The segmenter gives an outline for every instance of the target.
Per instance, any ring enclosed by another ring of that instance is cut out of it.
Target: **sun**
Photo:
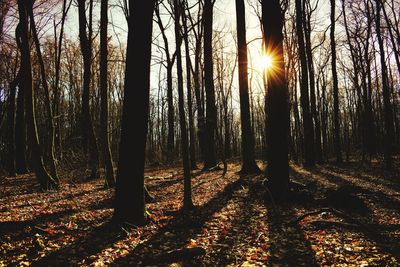
[[[270,54],[263,54],[258,57],[257,56],[253,62],[253,67],[258,70],[264,72],[271,72],[274,68],[275,61],[274,63],[274,57]]]
[[[259,59],[260,68],[267,71],[271,69],[273,66],[273,60],[272,56],[268,55],[262,55]]]

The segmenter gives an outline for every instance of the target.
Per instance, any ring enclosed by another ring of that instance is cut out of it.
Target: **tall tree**
[[[50,166],[51,176],[58,182],[59,178],[58,177],[57,169],[56,165],[54,141],[55,133],[53,114],[53,111],[51,105],[50,94],[47,79],[46,71],[44,61],[42,55],[38,34],[36,28],[33,11],[32,5],[27,5],[28,11],[28,15],[30,19],[30,24],[32,35],[36,50],[36,53],[38,60],[40,68],[40,73],[42,86],[44,90],[45,98],[45,104],[48,118],[47,119],[48,122],[47,125],[49,132],[49,136],[50,140],[49,145],[49,156],[48,162]]]
[[[376,30],[380,54],[381,73],[382,81],[382,89],[384,109],[385,133],[385,146],[384,159],[386,168],[392,168],[392,163],[393,145],[395,140],[394,135],[393,113],[391,101],[391,94],[388,81],[388,77],[387,68],[385,60],[385,52],[381,30],[380,18],[382,6],[381,0],[376,0],[376,14],[375,18]]]
[[[92,58],[92,44],[91,23],[87,23],[85,8],[86,10],[86,0],[78,0],[79,30],[79,37],[84,66],[83,81],[82,106],[82,123],[84,147],[86,153],[87,145],[88,144],[89,151],[89,164],[91,168],[91,172],[90,179],[97,178],[98,174],[99,158],[99,152],[98,148],[91,115],[90,112],[90,87],[92,74],[91,70]],[[93,0],[89,0],[90,12],[91,13]],[[89,27],[89,33],[86,32],[87,24]]]
[[[42,189],[47,190],[53,188],[58,188],[58,184],[50,175],[45,168],[37,131],[35,113],[35,104],[33,91],[34,91],[33,85],[30,53],[28,31],[28,11],[30,7],[28,5],[32,3],[30,2],[18,0],[19,21],[17,37],[19,40],[21,57],[20,70],[20,81],[19,86],[25,94],[26,114],[27,130],[29,147],[31,151],[32,160],[34,171]]]
[[[341,144],[340,133],[340,120],[339,116],[340,112],[339,102],[339,98],[338,79],[336,63],[337,59],[336,52],[335,27],[335,20],[336,22],[335,13],[335,0],[330,0],[331,6],[331,25],[330,38],[331,42],[332,64],[332,71],[333,89],[334,111],[334,146],[336,157],[336,162],[341,164],[342,160]]]
[[[115,183],[114,176],[113,162],[110,149],[108,129],[108,100],[109,96],[108,87],[108,64],[107,60],[108,56],[108,39],[107,35],[108,23],[108,0],[102,0],[101,3],[100,33],[100,84],[101,106],[100,120],[101,128],[101,137],[102,155],[104,163],[106,178],[106,182],[109,187],[114,187]]]
[[[181,140],[181,145],[183,162],[184,174],[184,201],[183,206],[184,210],[190,210],[193,206],[191,194],[191,177],[189,155],[189,145],[187,132],[186,119],[184,105],[183,80],[183,74],[181,48],[182,41],[182,37],[180,31],[180,22],[181,14],[183,7],[181,1],[183,0],[174,0],[173,4],[174,12],[174,17],[175,21],[174,25],[176,45],[177,74],[178,82],[178,103],[180,124]]]
[[[295,0],[296,12],[296,29],[298,44],[298,49],[300,61],[300,69],[301,77],[300,85],[301,99],[301,104],[303,116],[304,145],[304,165],[308,167],[315,165],[314,140],[314,130],[311,112],[310,111],[309,91],[306,50],[304,38],[303,25],[303,6],[302,4],[304,0]]]
[[[184,1],[182,12],[183,36],[185,46],[186,68],[186,75],[187,97],[188,106],[189,124],[189,145],[190,165],[191,169],[197,169],[196,162],[196,149],[195,134],[193,105],[192,90],[192,79],[191,72],[192,64],[190,55],[189,38],[189,31],[187,23],[188,18],[187,18],[186,14],[187,0]],[[189,8],[187,8],[187,11],[190,12]]]
[[[167,102],[168,110],[167,117],[168,125],[167,144],[166,155],[168,163],[172,163],[174,159],[175,139],[175,117],[174,112],[173,89],[173,75],[172,77],[174,63],[176,56],[175,52],[172,56],[169,47],[168,36],[167,38],[166,30],[161,18],[159,9],[162,1],[157,1],[155,9],[155,14],[157,19],[156,21],[158,25],[163,39],[164,45],[164,49],[166,57],[166,64],[165,64],[167,75]]]
[[[260,171],[255,161],[254,148],[254,137],[250,117],[249,89],[248,86],[248,66],[247,49],[246,34],[245,9],[244,0],[236,0],[236,15],[237,27],[238,49],[238,61],[239,85],[240,107],[241,120],[242,150],[242,164],[241,173],[245,174],[250,173],[256,173]]]
[[[150,88],[150,68],[151,52],[152,22],[155,0],[129,0],[128,37],[125,76],[123,109],[121,125],[121,135],[118,168],[116,182],[116,188],[114,216],[115,220],[129,222],[135,224],[143,224],[145,220],[144,176],[145,151],[147,136],[149,104]]]
[[[213,8],[214,0],[205,0],[204,5],[203,19],[204,23],[204,73],[206,97],[206,117],[204,149],[205,149],[204,156],[204,169],[209,169],[215,167],[217,163],[215,147],[215,135],[217,120],[217,113],[215,101],[215,92],[213,74],[212,40],[212,36],[213,30],[212,31],[213,21]]]
[[[28,171],[26,157],[26,126],[25,103],[25,95],[23,87],[19,86],[18,88],[17,103],[15,123],[15,156],[16,172],[20,174],[29,172]],[[16,42],[19,50],[22,51],[21,36],[20,38],[22,25],[23,24],[19,23],[16,28]],[[21,66],[18,74],[21,76]],[[20,8],[23,8],[22,4]]]
[[[282,32],[284,17],[279,0],[262,0],[262,20],[264,35],[263,35],[266,53],[270,55],[273,59],[273,67],[269,70],[267,78],[268,93],[267,94],[267,154],[268,167],[267,169],[268,185],[273,195],[279,198],[284,197],[288,190],[289,180],[288,153],[289,114],[288,99],[288,90],[285,71],[283,51],[283,36]]]
[[[9,86],[10,90],[9,96],[8,99],[8,108],[7,112],[8,124],[8,160],[7,165],[8,172],[10,176],[15,176],[16,174],[15,157],[15,104],[16,88],[18,84],[19,77],[19,73],[18,73],[14,80],[10,82]]]

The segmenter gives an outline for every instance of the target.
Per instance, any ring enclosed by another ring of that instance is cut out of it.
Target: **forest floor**
[[[186,261],[176,262],[169,266],[388,266],[400,266],[400,169],[390,172],[383,171],[378,163],[367,167],[354,162],[338,166],[329,164],[306,169],[291,163],[291,178],[302,183],[314,186],[313,196],[317,199],[298,199],[279,205],[266,198],[261,185],[262,175],[241,177],[237,172],[240,167],[238,163],[230,163],[226,174],[222,176],[222,171],[207,172],[193,171],[193,201],[197,208],[188,214],[178,212],[182,206],[183,185],[181,168],[147,169],[146,174],[146,184],[156,200],[146,205],[149,223],[142,227],[118,226],[111,224],[113,190],[104,188],[102,180],[81,181],[82,171],[69,172],[64,175],[60,191],[40,192],[32,174],[2,178],[0,192],[0,266],[105,266],[139,266],[148,265],[167,266],[166,253],[184,248],[201,247],[205,249],[205,254]],[[332,207],[295,221],[300,215],[326,207],[327,203],[320,199],[328,190],[346,186],[352,190],[352,196],[360,200],[365,207],[361,210]]]

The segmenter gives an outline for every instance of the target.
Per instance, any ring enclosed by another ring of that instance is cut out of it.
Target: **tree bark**
[[[108,128],[108,117],[109,113],[108,106],[108,100],[109,96],[108,87],[108,40],[107,36],[108,18],[108,0],[102,0],[101,3],[100,33],[100,84],[101,106],[100,120],[101,126],[101,140],[102,150],[104,165],[105,169],[106,181],[107,186],[112,187],[116,186],[115,185],[113,163],[110,147],[109,141]]]
[[[155,0],[129,0],[130,15],[128,19],[128,37],[126,63],[124,93],[123,111],[121,125],[121,136],[118,167],[116,185],[114,219],[117,221],[128,222],[139,225],[145,223],[144,175],[145,151],[147,137],[150,85],[150,68],[151,52],[152,22]]]
[[[273,67],[268,74],[267,81],[268,85],[267,102],[267,119],[266,123],[267,127],[267,157],[268,165],[267,170],[268,186],[273,196],[279,199],[284,198],[288,192],[289,180],[288,151],[289,112],[288,101],[288,90],[285,71],[283,51],[283,36],[282,32],[284,15],[281,9],[279,0],[262,0],[262,20],[264,32],[264,42],[266,49],[265,51],[273,56]]]
[[[173,4],[174,8],[174,12],[175,24],[174,23],[176,46],[177,74],[178,82],[178,103],[180,124],[181,138],[181,145],[183,162],[184,176],[184,192],[183,209],[187,211],[193,208],[193,205],[191,193],[191,175],[190,168],[189,149],[189,145],[187,133],[186,121],[184,105],[183,80],[183,75],[181,48],[182,41],[182,37],[180,33],[180,22],[181,12],[182,8],[180,0],[174,0]]]
[[[89,152],[89,159],[88,161],[91,168],[91,172],[90,179],[98,178],[99,156],[99,152],[95,135],[93,125],[92,118],[90,112],[90,86],[92,73],[91,72],[92,55],[91,38],[89,38],[91,36],[91,31],[89,26],[89,37],[88,36],[86,31],[86,27],[87,23],[85,11],[85,0],[78,0],[79,20],[79,35],[80,43],[84,66],[83,81],[82,106],[82,122],[84,149],[86,153],[88,144]]]
[[[192,170],[197,169],[196,162],[196,149],[195,136],[193,106],[192,90],[191,67],[192,64],[190,56],[189,39],[189,32],[187,24],[187,20],[185,8],[182,8],[182,22],[184,30],[184,35],[183,37],[185,46],[186,60],[186,64],[187,98],[188,105],[189,125],[189,140],[190,138],[189,144],[190,166]],[[185,0],[185,4],[187,1]]]
[[[205,133],[204,140],[205,138],[204,147],[205,151],[204,156],[204,168],[205,170],[213,168],[217,165],[216,153],[215,148],[215,135],[217,119],[217,113],[215,101],[215,92],[213,76],[212,40],[213,12],[213,0],[205,0],[204,5],[204,11],[203,15],[204,25],[204,67],[206,99],[206,116]]]
[[[249,88],[248,85],[248,66],[247,51],[246,34],[245,9],[244,0],[236,0],[236,13],[237,27],[238,49],[238,61],[239,85],[240,107],[241,122],[242,148],[242,166],[240,172],[244,174],[257,173],[260,171],[255,161],[254,148],[254,136],[250,118]]]
[[[46,190],[54,188],[58,188],[58,184],[50,175],[46,170],[43,161],[42,152],[37,133],[35,113],[35,104],[33,90],[34,90],[33,86],[30,54],[28,32],[28,12],[29,8],[27,2],[20,0],[18,2],[19,19],[20,19],[17,37],[19,39],[21,56],[20,83],[20,87],[25,94],[26,106],[26,116],[29,147],[32,153],[32,160],[34,171],[42,189],[42,190]]]
[[[49,129],[49,135],[50,140],[49,147],[49,159],[50,171],[53,178],[58,184],[59,180],[57,170],[55,155],[55,149],[54,145],[55,141],[55,130],[53,116],[53,111],[51,105],[50,94],[48,86],[45,68],[44,62],[41,51],[40,46],[39,38],[37,32],[33,13],[33,9],[31,5],[27,5],[28,11],[28,15],[30,19],[30,25],[34,42],[35,43],[36,53],[40,67],[41,81],[44,90],[45,98],[45,106],[47,110],[48,122],[47,124]]]
[[[385,53],[381,31],[380,19],[381,5],[381,0],[376,0],[376,23],[376,31],[378,42],[380,54],[381,73],[382,81],[382,89],[384,109],[385,133],[385,140],[384,142],[385,146],[384,159],[386,168],[389,169],[392,167],[392,159],[394,139],[394,128],[393,113],[391,101],[391,94],[388,82],[387,69],[385,58]]]
[[[330,36],[331,42],[332,64],[332,72],[333,88],[334,110],[334,148],[336,156],[336,163],[342,163],[341,139],[340,138],[340,120],[339,115],[340,117],[339,97],[338,80],[336,63],[337,59],[336,52],[335,27],[335,0],[330,0],[331,6],[331,27]]]
[[[308,83],[307,60],[304,39],[303,26],[303,21],[302,0],[296,0],[296,28],[299,50],[301,73],[300,92],[301,90],[301,104],[303,116],[304,146],[304,166],[310,167],[315,165],[314,140],[314,130],[311,112],[310,111],[309,90]]]

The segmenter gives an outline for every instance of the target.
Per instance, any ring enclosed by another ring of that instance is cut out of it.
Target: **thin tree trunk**
[[[180,33],[180,20],[182,7],[180,1],[182,0],[174,0],[173,4],[174,6],[175,27],[176,53],[177,66],[178,88],[178,102],[180,123],[181,143],[183,163],[184,175],[184,192],[183,209],[187,211],[193,208],[193,205],[191,193],[191,175],[190,168],[189,149],[189,145],[187,133],[186,121],[184,105],[183,80],[183,74],[181,48],[182,41],[182,37]]]
[[[189,136],[190,142],[189,146],[190,164],[191,169],[197,169],[196,162],[196,151],[195,134],[193,112],[192,84],[191,73],[191,63],[189,42],[189,38],[188,34],[189,34],[187,23],[187,18],[185,13],[185,9],[183,7],[182,12],[182,20],[184,31],[184,39],[186,58],[186,64],[187,98],[188,105],[189,125]]]
[[[257,173],[260,171],[255,161],[254,148],[254,136],[251,123],[250,116],[249,85],[248,87],[248,64],[247,51],[246,34],[245,9],[244,0],[236,0],[236,13],[237,27],[238,49],[238,60],[239,86],[240,106],[241,122],[242,144],[242,166],[240,172],[244,174]]]
[[[32,160],[34,171],[42,189],[42,190],[46,190],[54,188],[58,188],[58,184],[50,175],[46,170],[43,161],[41,149],[39,142],[36,125],[35,110],[35,104],[33,90],[34,92],[32,77],[31,63],[28,34],[28,12],[29,8],[27,2],[19,0],[18,5],[20,23],[19,24],[19,29],[17,37],[20,43],[21,61],[20,78],[20,87],[25,94],[26,106],[26,116],[29,147],[32,153]]]
[[[307,168],[315,165],[314,140],[314,130],[311,112],[310,111],[309,90],[308,83],[307,60],[304,39],[303,26],[302,28],[303,23],[302,0],[296,0],[296,29],[299,48],[299,52],[301,72],[301,89],[300,87],[301,95],[301,104],[303,115],[304,144],[303,148],[304,150],[304,164]]]
[[[394,135],[393,112],[391,102],[391,96],[389,85],[388,83],[387,68],[385,61],[385,54],[382,36],[381,33],[380,17],[381,3],[379,0],[376,0],[376,33],[377,35],[380,54],[381,71],[382,83],[382,87],[384,110],[385,132],[385,151],[384,155],[385,167],[389,169],[392,167],[392,159],[394,139]]]
[[[89,150],[89,164],[91,168],[91,172],[90,179],[98,178],[99,153],[93,125],[92,118],[90,112],[90,107],[89,103],[90,97],[91,69],[92,54],[91,41],[90,35],[91,37],[90,22],[89,25],[89,38],[86,32],[86,28],[87,22],[85,12],[85,0],[78,0],[79,18],[79,34],[80,42],[84,65],[83,83],[82,104],[82,124],[84,143],[84,148],[86,153],[88,144]]]
[[[10,86],[10,93],[8,99],[8,108],[7,112],[8,124],[8,159],[7,166],[8,172],[10,176],[15,176],[16,174],[15,155],[15,104],[16,88],[19,82],[19,73],[18,73],[14,80],[10,83],[9,88]]]
[[[330,36],[331,42],[332,64],[332,69],[333,89],[334,111],[334,146],[336,157],[336,163],[342,163],[341,139],[340,138],[340,120],[339,115],[340,117],[339,97],[338,80],[336,62],[337,58],[336,53],[335,28],[335,0],[330,0],[331,4],[331,29]]]
[[[215,135],[217,119],[217,113],[215,101],[215,92],[213,76],[212,39],[213,13],[213,0],[205,0],[204,5],[204,12],[203,16],[204,24],[204,70],[205,80],[206,102],[206,113],[205,136],[205,141],[204,145],[205,150],[204,167],[205,170],[215,167],[217,163],[215,147]]]
[[[26,126],[25,103],[25,96],[24,89],[21,85],[18,87],[17,106],[16,113],[15,134],[16,166],[16,172],[20,174],[27,173],[28,171],[26,156],[26,145],[27,139]],[[20,35],[22,25],[18,24],[16,28],[16,40],[19,51],[23,49],[22,47]],[[21,75],[21,66],[20,69],[20,78],[22,78]],[[20,8],[23,8],[22,3]]]
[[[55,141],[54,136],[55,138],[55,130],[53,116],[53,112],[51,106],[50,94],[48,86],[44,63],[40,47],[40,44],[37,32],[33,13],[32,6],[27,5],[28,10],[28,14],[30,18],[30,23],[32,34],[33,39],[35,44],[36,52],[40,68],[41,80],[42,85],[44,90],[45,98],[45,106],[47,110],[49,134],[50,141],[49,146],[49,157],[50,171],[53,178],[58,184],[59,180],[57,170],[55,155],[55,149],[54,145]]]
[[[109,141],[108,130],[108,100],[109,96],[108,89],[108,64],[107,60],[108,56],[108,40],[107,36],[108,16],[108,0],[101,0],[101,9],[100,32],[100,84],[101,106],[100,120],[101,126],[101,140],[103,159],[105,167],[106,182],[109,187],[114,187],[115,185],[113,163],[110,147]]]

